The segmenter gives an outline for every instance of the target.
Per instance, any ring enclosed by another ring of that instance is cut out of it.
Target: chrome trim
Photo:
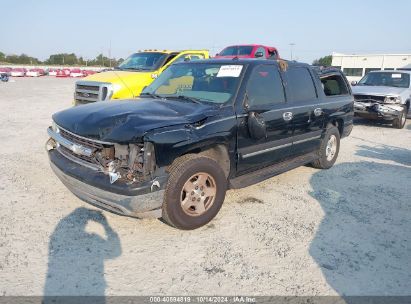
[[[64,130],[62,131],[66,132],[75,137],[77,137],[81,139],[97,143],[108,145],[114,145],[114,143],[112,142],[108,142],[92,139],[85,137],[79,135],[67,130],[68,129],[63,128],[56,124],[56,127],[59,129]]]
[[[61,136],[59,133],[55,132],[49,127],[47,131],[49,136],[54,139],[57,143],[72,151],[72,152],[76,154],[81,155],[88,157],[91,157],[95,150],[75,143]]]
[[[304,139],[297,141],[293,142],[293,144],[297,144],[302,143],[313,140],[318,139],[322,138],[321,137],[321,135],[317,136],[311,137],[310,138]]]
[[[244,159],[261,154],[277,150],[278,149],[284,148],[287,147],[292,146],[292,143],[288,143],[286,144],[285,144],[262,150],[242,155],[243,160]]]

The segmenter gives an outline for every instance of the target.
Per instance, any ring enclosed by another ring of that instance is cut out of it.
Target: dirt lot
[[[3,111],[0,120],[1,161],[0,168],[0,295],[84,294],[103,295],[234,295],[411,295],[411,120],[402,131],[358,120],[350,138],[343,140],[339,158],[331,170],[321,171],[308,167],[302,167],[248,188],[229,192],[222,209],[216,218],[204,228],[188,232],[176,230],[154,219],[138,220],[99,211],[73,196],[51,172],[44,146],[52,113],[70,106],[75,79],[45,78],[38,79],[17,79],[13,82],[0,83],[0,103]]]

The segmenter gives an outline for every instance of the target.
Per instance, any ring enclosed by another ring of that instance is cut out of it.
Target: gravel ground
[[[194,231],[178,231],[155,219],[138,220],[100,211],[78,199],[67,190],[54,175],[49,167],[44,145],[47,138],[46,129],[50,123],[52,113],[70,106],[75,79],[44,78],[39,79],[17,78],[14,82],[0,83],[0,102],[3,110],[0,120],[1,161],[0,166],[0,295],[207,295],[411,295],[411,122],[402,130],[358,120],[351,136],[343,140],[337,164],[330,170],[321,171],[308,167],[301,167],[248,188],[229,192],[222,209],[215,219],[205,227]]]

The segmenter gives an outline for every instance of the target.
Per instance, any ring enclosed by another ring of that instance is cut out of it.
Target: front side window
[[[294,102],[302,102],[311,100],[317,98],[315,87],[310,73],[308,69],[304,67],[290,67],[285,73],[287,76],[287,85],[290,91],[291,97]]]
[[[132,55],[119,65],[116,69],[123,70],[149,71],[154,71],[161,67],[164,62],[167,59],[168,55],[164,53],[148,52],[144,52],[140,53],[136,53]]]
[[[280,74],[276,66],[272,65],[261,65],[254,68],[250,77],[247,84],[247,89],[248,103],[250,107],[256,107],[266,105],[284,103],[285,99],[284,90]]]
[[[363,77],[359,82],[358,85],[373,86],[384,86],[395,87],[408,88],[410,85],[410,74],[406,73],[396,72],[372,72]]]
[[[241,73],[243,69],[243,65],[212,64],[204,63],[194,63],[189,62],[172,65],[166,69],[151,85],[144,89],[141,95],[142,97],[147,96],[166,99],[179,99],[182,101],[189,101],[207,103],[223,104],[231,101],[235,94],[239,85]]]
[[[260,47],[256,50],[255,54],[260,53],[264,54],[263,55],[262,58],[266,58],[266,53],[265,48],[261,47]]]
[[[253,46],[232,46],[224,49],[219,55],[222,56],[247,56],[251,55],[253,48]]]

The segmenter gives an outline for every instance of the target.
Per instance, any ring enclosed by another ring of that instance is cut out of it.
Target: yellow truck
[[[117,67],[113,70],[90,75],[82,80],[75,83],[74,105],[79,105],[99,101],[133,98],[139,96],[143,88],[150,84],[156,78],[171,64],[183,61],[203,59],[209,58],[209,52],[206,50],[186,50],[182,51],[154,50],[145,50],[133,54]]]

